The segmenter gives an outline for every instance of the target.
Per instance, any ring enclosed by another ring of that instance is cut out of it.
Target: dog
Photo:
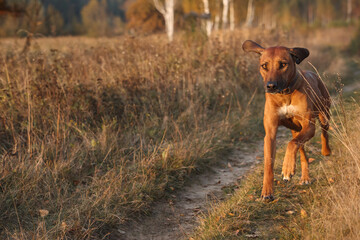
[[[247,39],[243,44],[242,47],[245,52],[254,52],[260,55],[260,73],[263,79],[265,91],[265,104],[263,121],[265,130],[264,147],[264,170],[263,185],[261,197],[265,200],[273,200],[273,189],[274,175],[273,170],[275,158],[276,146],[276,139],[277,131],[279,126],[284,126],[290,129],[293,137],[287,146],[282,169],[283,180],[288,182],[295,173],[296,159],[297,152],[300,152],[301,167],[302,173],[300,184],[310,184],[309,170],[309,166],[308,158],[305,153],[304,144],[314,136],[315,132],[315,118],[319,120],[322,131],[321,133],[322,155],[327,156],[331,155],[328,134],[330,114],[329,109],[331,104],[329,92],[324,84],[321,80],[314,72],[308,71],[304,71],[297,69],[296,64],[300,64],[311,53],[305,48],[289,48],[282,46],[264,48],[255,42]]]

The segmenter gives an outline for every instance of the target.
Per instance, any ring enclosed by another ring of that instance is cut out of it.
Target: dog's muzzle
[[[285,86],[279,86],[277,81],[270,81],[266,83],[265,92],[268,93],[276,94],[278,93],[282,94],[286,94],[290,93],[290,89],[289,88],[285,88]]]
[[[277,91],[278,87],[277,82],[273,81],[269,81],[268,83],[267,81],[266,88],[266,92],[272,93]]]

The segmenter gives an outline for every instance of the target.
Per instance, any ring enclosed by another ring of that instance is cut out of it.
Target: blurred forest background
[[[19,36],[23,30],[45,36],[74,35],[84,35],[96,37],[101,36],[114,36],[126,33],[135,34],[148,34],[165,30],[165,22],[163,16],[155,7],[153,0],[0,0],[0,37],[6,37]],[[175,32],[188,29],[195,30],[203,18],[211,22],[211,29],[219,29],[247,27],[262,27],[268,29],[273,29],[277,27],[291,28],[295,26],[305,28],[342,26],[356,23],[360,14],[360,0],[207,0],[174,0],[174,24]],[[191,18],[192,24],[186,24]],[[164,2],[155,1],[161,4]]]

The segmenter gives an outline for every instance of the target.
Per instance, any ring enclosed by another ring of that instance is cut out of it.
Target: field
[[[311,50],[309,61],[315,65],[321,74],[327,71],[326,81],[333,90],[337,80],[336,73],[343,72],[348,77],[357,66],[356,61],[346,62],[340,53],[351,39],[353,29],[331,29],[313,36],[292,32],[275,33],[256,30],[249,32],[240,31],[220,33],[209,39],[196,35],[180,34],[170,45],[163,36],[104,38],[66,37],[33,39],[30,48],[24,50],[25,39],[2,39],[0,47],[0,120],[1,171],[0,176],[0,237],[6,239],[104,239],[117,226],[125,223],[136,215],[146,212],[154,201],[166,197],[169,192],[180,190],[188,176],[216,162],[219,154],[225,155],[236,145],[244,145],[262,136],[261,116],[264,98],[261,81],[257,72],[257,56],[243,54],[241,44],[247,38],[261,41],[263,45],[279,44],[305,46]],[[221,238],[227,234],[209,233],[211,237],[196,236],[203,239]],[[314,204],[315,212],[321,208]],[[320,222],[314,217],[310,222]],[[323,38],[325,32],[329,38]]]

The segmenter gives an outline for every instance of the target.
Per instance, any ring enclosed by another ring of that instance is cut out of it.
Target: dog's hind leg
[[[322,132],[321,133],[321,141],[322,147],[321,154],[325,156],[329,156],[331,153],[331,151],[329,145],[328,131],[329,129],[329,122],[330,116],[328,112],[320,112],[319,115],[319,119],[321,127]]]

